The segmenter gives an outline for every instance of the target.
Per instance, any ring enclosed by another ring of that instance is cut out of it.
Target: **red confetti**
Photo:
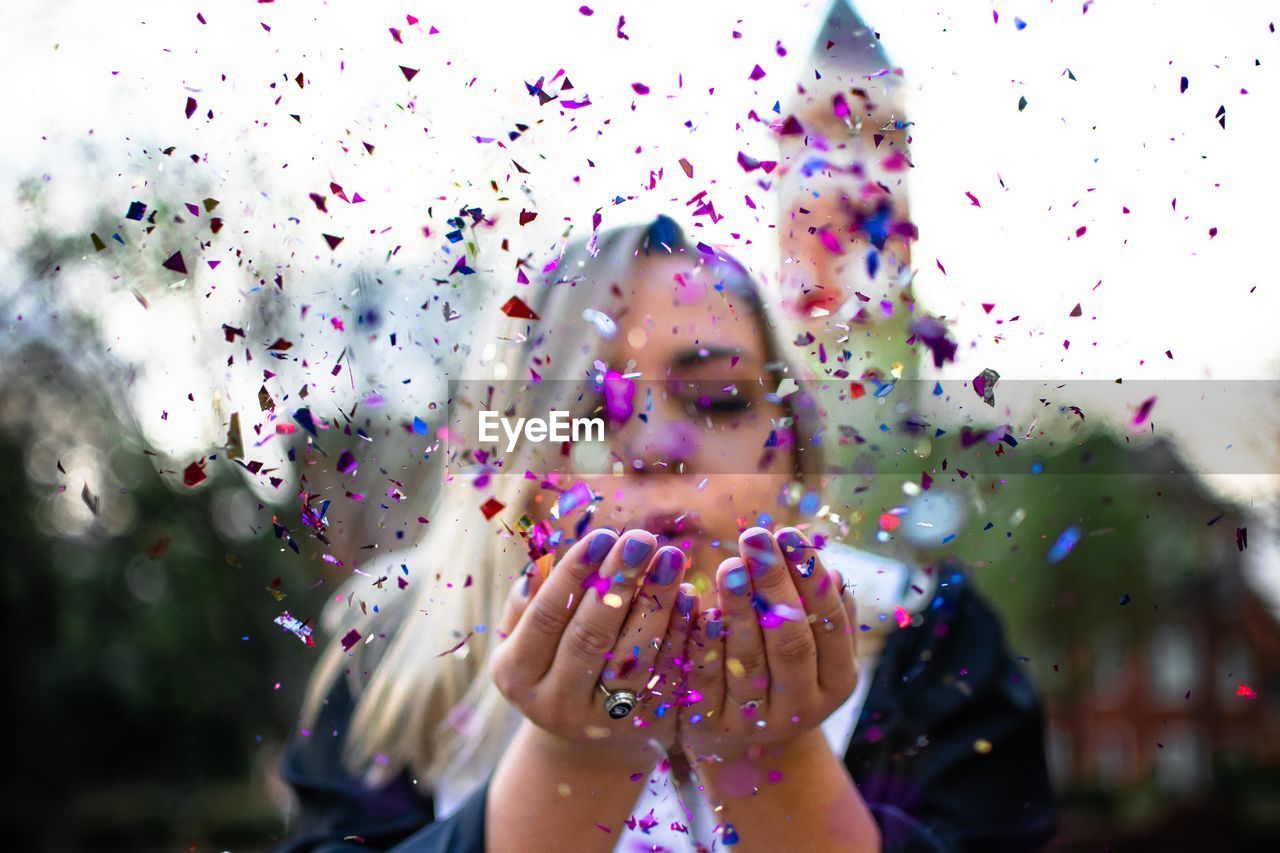
[[[499,512],[505,508],[505,504],[491,497],[480,507],[481,511],[487,520],[491,519]]]
[[[519,319],[538,320],[540,319],[539,315],[535,312],[522,300],[516,296],[512,296],[501,306],[501,310],[506,316]]]
[[[193,487],[207,480],[203,460],[199,462],[194,462],[187,466],[183,473],[183,480],[185,485],[189,487]]]

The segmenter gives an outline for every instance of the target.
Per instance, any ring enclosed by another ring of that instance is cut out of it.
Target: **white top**
[[[677,786],[670,770],[654,769],[631,814],[634,829],[624,825],[615,849],[615,853],[656,853],[660,851],[672,853],[694,853],[699,847],[709,850],[718,839],[716,831],[719,822],[704,796],[688,781],[682,786]],[[868,692],[875,660],[859,660],[859,680],[848,700],[823,723],[822,730],[835,754],[843,758],[855,730],[862,706]]]

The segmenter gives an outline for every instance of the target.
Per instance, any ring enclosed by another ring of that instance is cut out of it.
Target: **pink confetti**
[[[1153,396],[1142,402],[1139,406],[1130,424],[1134,428],[1139,428],[1146,423],[1156,402],[1157,398]]]

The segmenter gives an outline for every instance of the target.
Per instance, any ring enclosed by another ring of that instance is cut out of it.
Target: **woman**
[[[739,264],[685,237],[670,219],[607,233],[550,264],[522,322],[504,321],[475,356],[467,377],[484,381],[453,389],[454,403],[532,417],[565,410],[606,416],[605,442],[457,447],[464,417],[450,423],[451,454],[473,468],[446,486],[416,552],[353,582],[336,598],[326,626],[337,637],[314,676],[303,726],[291,741],[282,768],[300,803],[287,850],[694,850],[736,845],[746,850],[1028,850],[1042,846],[1055,828],[1037,700],[1004,648],[998,621],[954,565],[915,569],[873,558],[825,538],[815,516],[823,483],[822,427],[814,396],[799,390],[798,349]]]

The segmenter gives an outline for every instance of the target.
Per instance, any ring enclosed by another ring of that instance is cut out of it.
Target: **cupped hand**
[[[657,548],[656,536],[641,529],[621,534],[601,529],[585,536],[565,553],[545,579],[533,568],[514,588],[500,633],[506,635],[493,654],[490,673],[500,691],[532,724],[570,744],[589,745],[594,752],[632,764],[657,746],[665,750],[675,744],[678,713],[673,703],[681,678],[681,658],[692,626],[694,601],[683,581],[687,560],[682,550],[672,546]],[[609,691],[628,690],[639,696],[639,704],[629,715],[616,720],[605,710],[602,683]]]
[[[763,527],[745,530],[738,541],[741,557],[724,560],[717,569],[716,586],[719,608],[700,612],[689,640],[687,686],[690,702],[681,709],[678,740],[691,764],[709,758],[732,760],[750,754],[752,747],[781,745],[816,728],[850,696],[858,680],[851,600],[838,573],[824,569],[812,544],[795,528],[780,529],[776,537]]]

